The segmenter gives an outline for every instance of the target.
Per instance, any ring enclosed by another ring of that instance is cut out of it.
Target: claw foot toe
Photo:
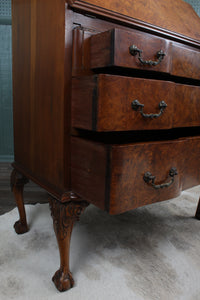
[[[74,281],[71,273],[70,272],[66,273],[59,269],[55,274],[52,279],[56,287],[60,292],[65,291],[73,287],[74,283]]]
[[[14,228],[17,234],[21,234],[25,233],[29,230],[27,225],[25,224],[23,224],[19,221],[21,220],[17,221],[14,225]]]

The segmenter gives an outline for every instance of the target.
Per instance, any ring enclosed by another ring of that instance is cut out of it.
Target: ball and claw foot
[[[16,233],[19,234],[23,234],[27,232],[29,231],[27,230],[29,230],[27,225],[26,224],[22,224],[19,219],[17,222],[15,222],[14,226],[13,226],[15,230]]]
[[[71,273],[69,271],[67,274],[63,272],[63,271],[59,269],[55,274],[52,279],[57,289],[61,292],[68,290],[74,286],[74,281]]]

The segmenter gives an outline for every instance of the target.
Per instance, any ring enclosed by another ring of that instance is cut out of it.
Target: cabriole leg
[[[196,212],[195,217],[196,219],[200,220],[200,198],[199,200]]]
[[[14,224],[14,228],[17,234],[22,234],[28,231],[27,221],[26,219],[26,215],[23,198],[23,192],[24,186],[28,181],[28,179],[24,176],[19,173],[14,169],[11,174],[11,188],[14,194],[15,200],[18,208],[19,214],[20,219]]]
[[[62,203],[56,200],[57,199],[50,198],[50,204],[51,214],[53,219],[54,229],[56,235],[59,248],[60,256],[60,268],[55,274],[52,279],[55,285],[59,291],[64,291],[69,289],[74,286],[74,281],[71,273],[69,269],[69,255],[71,234],[73,227],[74,222],[79,219],[80,215],[85,209],[88,205],[88,203],[84,201]]]

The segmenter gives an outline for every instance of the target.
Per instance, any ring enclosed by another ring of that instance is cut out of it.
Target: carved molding
[[[50,205],[51,215],[53,219],[54,229],[56,234],[61,240],[65,239],[67,235],[71,230],[74,222],[78,220],[79,220],[80,216],[88,205],[90,205],[85,201],[75,202],[71,201],[66,203],[61,203],[55,199],[50,197],[49,201]]]
[[[167,38],[168,38],[189,44],[193,46],[195,45],[199,47],[200,45],[200,40],[195,37],[191,37],[185,34],[179,33],[172,30],[155,25],[133,17],[122,14],[121,13],[114,10],[110,10],[100,6],[98,6],[89,2],[80,0],[66,0],[66,1],[72,8],[88,12],[89,13],[96,15],[100,15],[107,18],[116,20],[117,21],[130,25],[136,28],[142,29],[151,33],[154,34],[156,33]]]
[[[64,203],[72,201],[78,201],[79,201],[79,202],[83,199],[78,196],[78,195],[71,191],[69,191],[64,193],[63,193],[61,198],[61,202]]]

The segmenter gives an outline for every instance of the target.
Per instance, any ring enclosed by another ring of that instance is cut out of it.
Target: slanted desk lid
[[[97,14],[117,19],[125,23],[132,24],[138,27],[142,27],[151,30],[166,34],[169,36],[179,39],[200,44],[200,19],[196,13],[190,5],[182,0],[67,0],[71,7],[77,8]]]

